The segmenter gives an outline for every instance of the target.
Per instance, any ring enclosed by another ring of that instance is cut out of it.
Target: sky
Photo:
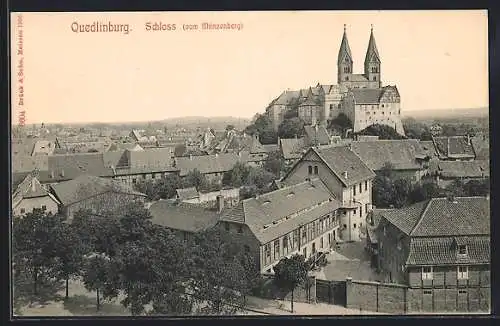
[[[236,12],[38,13],[13,13],[11,19],[11,75],[15,77],[22,71],[22,79],[12,77],[12,121],[16,124],[23,110],[26,123],[150,121],[185,116],[225,116],[250,117],[263,112],[269,103],[287,89],[298,89],[321,84],[335,84],[337,79],[337,57],[345,23],[354,62],[354,73],[361,73],[372,24],[381,62],[382,85],[396,85],[400,91],[402,111],[488,107],[488,53],[487,10],[452,11],[338,11]],[[73,32],[75,26],[96,23],[129,24],[129,32]],[[202,22],[235,24],[240,30],[202,30]],[[177,25],[175,31],[147,31],[147,22]],[[184,30],[184,26],[197,24],[199,30]],[[17,50],[22,37],[22,54]]]

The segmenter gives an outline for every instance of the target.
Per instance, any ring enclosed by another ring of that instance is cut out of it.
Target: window
[[[458,273],[457,278],[463,280],[469,279],[468,278],[468,267],[466,266],[458,266]]]
[[[24,214],[25,212],[25,208],[21,208],[20,212],[22,213],[20,214]]]
[[[459,290],[459,294],[467,294],[467,291],[465,290]]]
[[[345,81],[348,81],[349,79],[349,77],[347,75],[345,78]]]
[[[365,181],[365,191],[369,190],[368,189],[368,181]]]
[[[133,178],[132,181],[133,184],[136,184],[137,183],[137,179],[135,178]]]
[[[303,248],[303,255],[306,259],[307,257],[307,248]]]
[[[422,267],[422,280],[432,280],[433,278],[433,274],[432,267]]]
[[[306,227],[303,227],[302,230],[302,238],[304,242],[306,241],[307,237],[307,232]]]
[[[318,166],[314,166],[314,174],[317,175],[318,175]]]
[[[279,258],[280,254],[279,252],[280,250],[280,245],[279,240],[275,240],[274,245],[274,258],[275,260]]]
[[[360,229],[362,227],[362,223],[360,223],[359,225]]]
[[[156,173],[152,173],[152,178],[155,179],[156,177]]]
[[[425,290],[422,292],[426,295],[432,295],[432,290]]]
[[[369,205],[368,207],[369,204],[365,204],[365,212],[368,212],[369,208],[368,210]]]
[[[243,234],[243,229],[241,225],[239,226],[238,227],[238,231],[237,232],[241,234],[242,232]]]
[[[383,235],[386,236],[386,228],[384,225],[383,230]]]
[[[333,104],[329,104],[331,105],[329,107],[331,111],[333,108]]]
[[[285,253],[289,252],[288,251],[288,239],[289,237],[287,233],[283,239],[283,248]]]
[[[345,225],[344,223],[343,228],[346,229],[347,227],[346,223]]]
[[[353,226],[353,228],[356,228],[356,223],[354,223]]]
[[[249,253],[250,251],[250,247],[248,245],[244,245],[244,249],[246,253]]]
[[[142,175],[144,180],[145,178],[146,180],[147,175],[145,174]]]
[[[356,196],[356,186],[353,186],[353,195]]]
[[[360,207],[360,217],[364,216],[363,215],[362,210],[363,212],[363,208],[361,205]]]
[[[46,205],[42,205],[42,207],[41,207],[44,212],[47,208]]]
[[[356,215],[357,213],[357,209],[354,209],[353,211],[353,215]]]
[[[224,224],[226,232],[227,231],[231,230],[230,229],[230,227],[229,223],[225,222]]]
[[[323,248],[324,244],[323,236],[322,238],[321,236],[320,243],[320,248]]]
[[[291,249],[295,248],[299,240],[299,230],[294,230],[293,233],[293,239]]]
[[[311,175],[312,173],[312,166],[309,165],[308,168],[308,174]]]
[[[377,81],[377,77],[375,76],[373,76],[373,81]]]
[[[384,108],[384,104],[382,104],[381,107]]]
[[[271,248],[269,243],[267,244],[266,244],[264,248],[265,254],[265,260],[268,261],[270,260],[271,256]]]
[[[467,246],[465,245],[459,245],[458,248],[458,254],[461,255],[467,255]]]
[[[362,183],[360,183],[359,186],[359,193],[362,193]]]

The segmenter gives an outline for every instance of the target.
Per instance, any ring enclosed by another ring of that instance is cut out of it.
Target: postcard
[[[486,10],[447,11],[294,11],[188,12],[14,12],[10,16],[12,193],[11,197],[12,317],[19,318],[38,316],[77,318],[83,316],[297,316],[490,314],[491,302],[489,120],[488,83],[488,18]]]

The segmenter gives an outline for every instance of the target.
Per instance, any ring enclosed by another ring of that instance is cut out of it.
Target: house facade
[[[28,175],[17,187],[12,196],[12,216],[22,216],[33,211],[35,209],[40,209],[48,213],[57,214],[60,202],[48,191],[42,186],[36,177],[35,173]]]
[[[352,151],[346,146],[330,146],[322,148],[310,148],[282,179],[283,184],[290,185],[302,182],[311,178],[318,178],[322,180],[327,187],[336,197],[340,203],[340,236],[343,241],[360,241],[360,231],[366,226],[366,215],[372,208],[372,181],[375,177],[375,173]]]
[[[320,179],[316,178],[276,190],[256,197],[243,200],[236,206],[222,213],[218,227],[231,235],[234,239],[243,244],[245,250],[253,255],[259,263],[259,268],[262,273],[273,273],[273,267],[284,257],[288,257],[295,254],[303,254],[307,259],[321,251],[328,251],[333,247],[338,236],[339,220],[338,209],[340,204]]]
[[[410,311],[424,311],[428,312],[455,311],[461,312],[487,310],[490,304],[490,207],[489,198],[481,197],[458,197],[456,198],[435,198],[400,209],[380,210],[380,219],[375,232],[378,239],[378,253],[377,257],[379,268],[385,273],[387,281],[403,284],[409,287],[408,305]]]

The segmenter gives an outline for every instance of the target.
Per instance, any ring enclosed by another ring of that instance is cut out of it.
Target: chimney
[[[224,208],[224,196],[220,195],[219,194],[216,198],[216,204],[217,212],[220,213],[221,213]]]
[[[347,179],[348,177],[348,172],[346,171],[344,171],[343,174],[344,179]]]

